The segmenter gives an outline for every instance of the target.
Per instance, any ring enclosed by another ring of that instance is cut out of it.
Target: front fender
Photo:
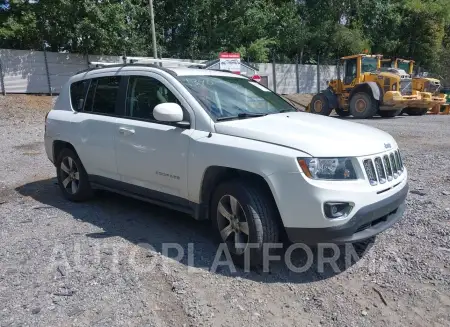
[[[380,88],[376,82],[366,82],[358,85],[352,90],[350,94],[350,98],[356,93],[365,91],[370,90],[372,94],[373,98],[379,101],[381,98],[381,92]]]

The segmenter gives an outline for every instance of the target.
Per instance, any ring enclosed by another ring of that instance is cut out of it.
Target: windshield
[[[221,120],[225,118],[240,117],[250,117],[253,115],[259,115],[272,114],[291,111],[296,111],[289,103],[273,92],[256,82],[244,78],[223,76],[179,76],[179,80],[202,105],[207,112],[215,119]]]
[[[377,58],[363,57],[362,60],[362,73],[371,72],[375,72],[377,69]]]
[[[405,72],[409,73],[409,62],[406,62],[402,61],[398,63],[398,68],[404,70]]]

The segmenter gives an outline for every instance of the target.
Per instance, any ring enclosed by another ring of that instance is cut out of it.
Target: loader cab
[[[396,59],[395,62],[394,67],[400,69],[404,70],[406,72],[411,75],[413,74],[414,61],[412,60]]]
[[[380,60],[380,68],[392,68],[393,66],[392,59],[384,59]]]
[[[341,58],[341,65],[343,65],[344,76],[342,81],[344,85],[344,88],[350,88],[359,83],[363,81],[361,77],[364,73],[375,73],[379,66],[380,56],[374,55],[368,55],[360,54]]]

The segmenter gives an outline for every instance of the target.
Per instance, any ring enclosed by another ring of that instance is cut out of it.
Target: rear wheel
[[[408,108],[404,109],[404,112],[411,116],[419,116],[424,115],[428,112],[428,108]]]
[[[377,113],[378,109],[378,103],[372,96],[367,93],[363,92],[358,92],[351,97],[350,104],[350,113],[356,118],[364,119],[373,117]]]
[[[398,116],[402,111],[402,109],[398,110],[380,110],[379,113],[380,116],[386,118],[390,118]]]
[[[274,203],[269,194],[255,185],[244,183],[237,181],[229,181],[218,186],[214,193],[211,204],[210,215],[212,222],[221,242],[225,243],[234,262],[241,266],[245,266],[247,262],[251,268],[262,263],[263,257],[263,248],[265,243],[275,243],[279,241],[278,212]]]
[[[341,108],[336,108],[334,109],[336,113],[337,114],[341,117],[347,117],[351,115],[349,114],[351,114],[349,110],[345,110]]]
[[[319,114],[322,115],[329,116],[332,110],[329,105],[327,97],[322,93],[319,93],[313,96],[310,106],[310,109],[311,113]]]
[[[63,193],[64,197],[71,201],[77,202],[87,200],[92,196],[92,192],[88,178],[88,176],[79,158],[73,150],[65,148],[61,152],[56,160],[57,178],[60,189]]]

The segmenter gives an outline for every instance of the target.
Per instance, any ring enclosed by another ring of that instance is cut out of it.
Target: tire
[[[428,108],[408,108],[404,109],[404,112],[411,116],[420,116],[424,115],[428,112]]]
[[[313,113],[328,116],[332,113],[332,108],[330,108],[328,100],[326,96],[322,93],[318,93],[312,98],[310,106],[310,112]]]
[[[402,110],[402,109],[398,110],[380,110],[379,113],[380,116],[386,118],[390,118],[395,117],[401,114]]]
[[[73,150],[66,148],[61,151],[56,161],[57,180],[64,197],[69,200],[75,202],[79,202],[87,200],[92,197],[92,191],[87,174],[79,158]]]
[[[347,117],[351,115],[349,114],[351,114],[349,110],[344,110],[341,108],[336,108],[334,109],[336,113],[337,114],[341,117]]]
[[[226,244],[234,263],[242,267],[249,268],[262,264],[263,260],[263,248],[265,243],[276,243],[280,241],[280,228],[278,224],[278,211],[272,197],[260,187],[258,187],[250,182],[242,182],[234,180],[219,185],[214,192],[211,203],[210,210],[210,215],[213,227],[217,234],[218,238],[221,242]],[[235,247],[236,234],[239,234],[239,242],[243,247]],[[236,220],[235,222],[224,217],[228,215],[234,215]],[[227,215],[222,215],[224,208]],[[233,211],[232,203],[234,203],[235,212]],[[234,227],[238,232],[232,231]],[[251,248],[247,245],[251,243]],[[234,202],[233,198],[238,202]]]
[[[363,92],[359,92],[354,94],[350,100],[350,112],[355,118],[364,119],[371,118],[377,113],[378,109],[378,102],[372,96],[367,93]]]

